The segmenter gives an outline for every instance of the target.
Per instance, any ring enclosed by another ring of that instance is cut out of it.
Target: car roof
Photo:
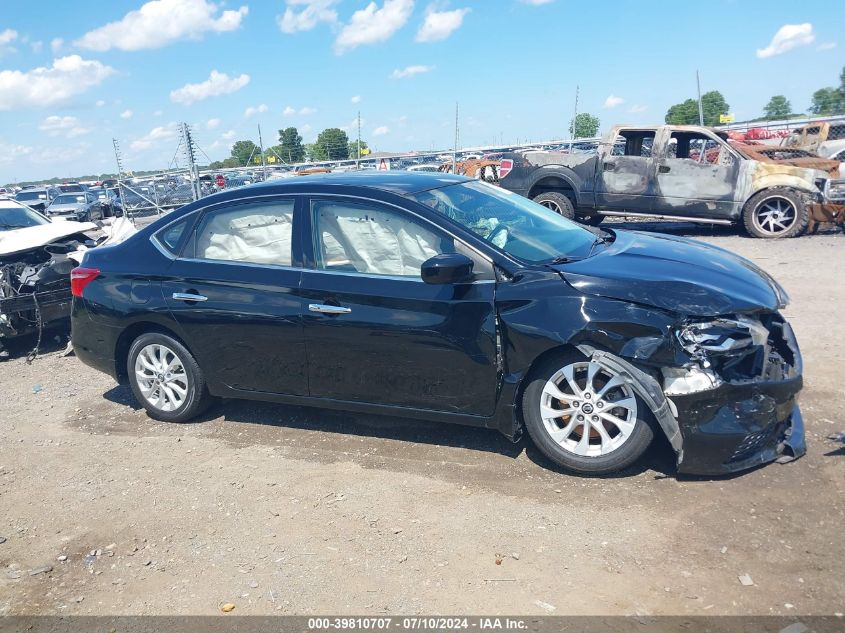
[[[472,180],[465,177],[442,173],[426,172],[411,172],[403,170],[389,171],[346,172],[314,174],[288,179],[276,179],[243,187],[237,191],[257,192],[264,189],[271,189],[275,191],[310,189],[317,193],[321,188],[346,187],[373,189],[405,195]]]

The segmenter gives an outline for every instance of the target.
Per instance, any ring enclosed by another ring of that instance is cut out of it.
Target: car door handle
[[[606,171],[611,171],[615,170],[616,166],[616,164],[612,162],[604,162],[603,165],[603,170]]]
[[[207,297],[205,296],[193,293],[183,293],[175,292],[171,295],[173,299],[182,301],[191,302],[202,302],[207,301]]]
[[[670,172],[670,167],[666,165],[660,165],[658,168],[658,172],[661,173],[666,173]]]
[[[310,312],[315,312],[329,314],[346,314],[351,313],[352,309],[346,307],[322,304],[309,304],[308,308]]]

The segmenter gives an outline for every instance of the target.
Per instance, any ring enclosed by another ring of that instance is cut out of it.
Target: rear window
[[[169,251],[175,255],[178,254],[178,248],[189,222],[189,218],[185,218],[161,230],[156,236],[159,242]]]
[[[15,196],[16,200],[21,201],[46,200],[47,198],[46,192],[40,191],[28,191],[26,192],[20,192]]]

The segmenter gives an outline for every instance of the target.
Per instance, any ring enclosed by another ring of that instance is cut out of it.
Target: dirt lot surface
[[[801,400],[807,426],[808,456],[789,465],[770,465],[729,479],[676,479],[668,447],[656,444],[640,467],[615,478],[580,478],[556,473],[527,441],[514,445],[493,431],[232,401],[215,407],[199,422],[179,425],[153,422],[132,401],[128,390],[63,353],[59,342],[29,366],[21,356],[0,365],[0,560],[0,614],[209,614],[232,602],[237,614],[310,613],[715,614],[828,614],[845,611],[845,446],[827,437],[844,430],[842,369],[845,356],[845,235],[829,234],[778,242],[747,239],[728,232],[692,231],[679,230],[752,258],[782,282],[793,299],[787,313],[797,332],[805,357],[805,388]]]

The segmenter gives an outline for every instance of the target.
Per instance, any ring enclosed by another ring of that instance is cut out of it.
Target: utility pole
[[[571,126],[572,130],[571,135],[572,138],[577,138],[577,133],[576,122],[578,114],[579,89],[579,85],[576,85],[576,89],[574,107],[574,112]]]
[[[699,123],[702,127],[704,125],[703,110],[699,73],[698,68],[696,71],[696,76],[698,99]]]
[[[262,166],[263,180],[267,181],[266,180],[267,173],[266,170],[266,164],[263,143],[260,125],[258,123],[259,144],[261,155]]]
[[[457,174],[457,150],[459,139],[459,105],[456,101],[455,116],[455,135],[453,151],[452,172],[453,174]]]
[[[356,170],[360,170],[361,144],[361,124],[360,109],[357,114],[357,149]]]
[[[182,123],[182,132],[184,147],[186,161],[188,165],[193,198],[195,200],[200,199],[200,193],[198,172],[195,160],[195,146],[189,125],[186,123]]]
[[[124,215],[127,216],[128,212],[125,200],[124,190],[121,181],[124,170],[122,162],[122,157],[117,138],[112,138],[115,155],[118,171],[117,176],[118,192],[121,204],[121,207],[124,211]]]

